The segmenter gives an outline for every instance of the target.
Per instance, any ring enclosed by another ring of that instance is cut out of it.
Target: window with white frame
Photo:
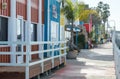
[[[0,17],[0,41],[8,41],[8,18]]]
[[[64,31],[64,27],[62,26],[60,26],[60,41],[63,41],[65,36]]]
[[[22,16],[18,16],[17,21],[17,26],[16,30],[17,36],[17,41],[24,41],[24,37],[25,39],[24,34],[24,24],[23,17]],[[22,45],[20,44],[18,44],[17,47],[18,48],[17,51],[22,51]]]
[[[30,29],[31,41],[37,41],[37,24],[33,24],[33,22],[30,27]]]
[[[22,16],[18,16],[17,21],[17,41],[24,41],[24,24],[23,17]]]
[[[58,41],[58,23],[53,21],[51,21],[51,41]]]

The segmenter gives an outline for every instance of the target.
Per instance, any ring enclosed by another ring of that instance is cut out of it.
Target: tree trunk
[[[74,44],[74,34],[73,27],[74,29],[73,21],[72,19],[72,23],[71,32],[71,37],[70,46],[70,50],[74,51],[72,50],[78,50],[79,53],[80,49]]]
[[[104,31],[104,35],[105,33],[105,21],[103,25],[104,26],[104,30],[103,28]]]
[[[71,32],[71,43],[74,44],[74,34],[73,29],[74,28],[73,24],[74,26],[73,21],[72,19],[72,23]]]

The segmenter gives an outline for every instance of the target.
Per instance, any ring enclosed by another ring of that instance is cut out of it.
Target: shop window
[[[17,41],[25,41],[25,23],[22,16],[18,16],[17,23]]]
[[[51,41],[58,41],[58,23],[53,21],[51,21]]]
[[[8,18],[0,17],[0,41],[8,41]]]
[[[18,16],[17,21],[17,26],[16,30],[17,34],[17,40],[18,42],[23,41],[24,41],[24,37],[25,39],[24,34],[24,24],[23,17],[22,16]],[[20,44],[18,44],[17,47],[17,51],[22,51],[22,47],[24,47]]]
[[[31,37],[31,41],[37,41],[37,24],[31,24],[30,31]]]

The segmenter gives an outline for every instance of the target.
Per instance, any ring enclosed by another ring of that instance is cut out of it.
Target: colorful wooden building
[[[33,77],[38,76],[42,73],[46,72],[46,71],[50,70],[55,67],[65,63],[66,59],[66,43],[64,40],[60,41],[60,2],[57,0],[9,0],[0,0],[0,79],[28,79]]]

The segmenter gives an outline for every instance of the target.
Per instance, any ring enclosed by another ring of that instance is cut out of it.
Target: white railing
[[[20,47],[21,45],[21,51],[16,51],[16,48],[13,52],[13,50],[10,50],[10,52],[0,52],[0,55],[9,55],[14,57],[16,59],[12,60],[15,62],[5,63],[1,63],[0,61],[0,66],[22,66],[26,67],[26,72],[25,70],[26,75],[26,79],[29,79],[29,67],[37,64],[41,64],[42,70],[43,73],[44,71],[44,67],[43,63],[48,60],[52,60],[52,67],[54,67],[54,58],[59,58],[60,60],[60,64],[61,62],[61,58],[64,57],[65,57],[65,62],[66,60],[66,50],[67,46],[66,45],[66,41],[51,42],[51,41],[44,42],[40,42],[36,41],[38,42],[0,42],[0,44],[6,44],[10,46],[12,49],[12,47],[15,48],[19,45]],[[32,55],[34,54],[38,54],[42,55],[42,56],[39,60],[31,62],[30,63],[31,59],[31,55]],[[19,63],[15,61],[17,60],[16,58],[18,55],[22,57],[22,59],[25,55],[26,57],[26,62]],[[31,51],[31,45],[39,45],[39,50],[37,51]],[[45,57],[43,56],[46,51],[48,53],[52,52],[51,56],[47,58],[43,58]],[[44,50],[44,46],[45,44],[50,46],[50,49],[48,49]],[[54,53],[55,51],[59,51],[59,55],[54,56]],[[26,46],[26,51],[24,51],[24,46]],[[64,53],[61,53],[61,50],[64,50]],[[56,44],[57,46],[55,49]]]
[[[115,66],[116,78],[116,79],[120,79],[120,50],[118,45],[116,44],[119,42],[115,41],[118,39],[115,39],[119,37],[117,36],[116,32],[114,32],[113,35],[113,40],[112,38],[113,46],[113,50],[114,56]]]

